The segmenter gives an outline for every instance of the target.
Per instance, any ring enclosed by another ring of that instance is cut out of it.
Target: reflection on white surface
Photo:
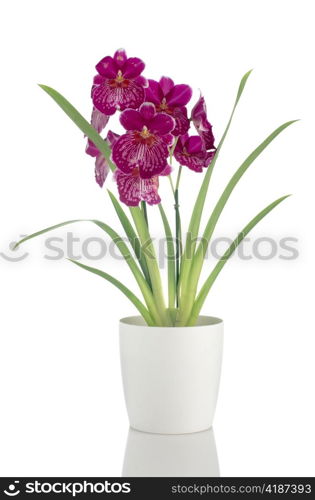
[[[176,435],[167,435],[143,433],[130,428],[128,435],[124,461],[122,475],[124,477],[205,477],[219,477],[219,466],[213,430],[211,429],[199,433]]]

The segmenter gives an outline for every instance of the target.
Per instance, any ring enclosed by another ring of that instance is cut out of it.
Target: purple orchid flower
[[[118,169],[114,172],[114,177],[117,183],[120,200],[128,206],[138,206],[140,201],[144,201],[150,205],[159,204],[161,199],[158,193],[159,181],[158,176],[154,176],[148,179],[141,179],[139,168],[135,167],[131,172],[127,174]],[[171,171],[170,166],[167,166],[160,175],[169,175]]]
[[[169,77],[162,77],[159,82],[153,80],[149,80],[149,85],[146,91],[146,101],[154,103],[157,112],[164,112],[174,117],[176,123],[176,127],[173,131],[173,135],[177,136],[185,134],[188,130],[190,126],[189,120],[187,116],[187,109],[185,107],[191,98],[192,94],[192,88],[184,84],[174,85],[174,83]]]
[[[135,168],[139,168],[139,174],[142,179],[148,179],[160,174],[167,167],[167,158],[169,154],[168,147],[174,139],[171,133],[175,126],[175,120],[170,116],[164,113],[156,113],[155,107],[153,103],[144,102],[140,107],[139,111],[128,109],[122,112],[120,116],[120,122],[127,131],[127,133],[121,136],[113,146],[112,155],[113,161],[120,170],[126,174],[130,174]]]
[[[95,158],[95,179],[99,186],[102,188],[109,172],[109,166],[107,161],[104,156],[100,153],[98,149],[90,139],[88,139],[86,150],[86,153]],[[106,138],[107,143],[112,147],[119,137],[119,135],[109,131]]]
[[[214,143],[215,139],[212,130],[212,126],[209,122],[207,118],[207,112],[204,98],[201,94],[199,99],[193,108],[191,114],[191,118],[198,133],[202,139],[206,150],[210,150],[214,149]]]
[[[107,56],[100,61],[96,66],[98,74],[94,79],[92,90],[92,98],[94,106],[101,112],[106,115],[113,115],[117,109],[122,110],[129,108],[138,108],[145,99],[145,92],[144,88],[148,85],[147,81],[141,74],[144,69],[145,65],[139,58],[127,58],[126,52],[121,48],[115,52],[114,57]]]
[[[215,150],[210,151],[206,151],[204,144],[200,136],[193,136],[189,137],[187,133],[179,138],[174,151],[174,155],[177,161],[182,165],[184,165],[196,172],[202,172],[204,168],[208,167],[215,154]]]

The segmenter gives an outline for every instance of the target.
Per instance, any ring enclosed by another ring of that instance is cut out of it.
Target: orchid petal
[[[115,173],[120,200],[128,206],[137,206],[141,200],[146,201],[148,204],[153,205],[161,202],[161,200],[158,194],[158,177],[156,176],[149,179],[141,179],[138,172],[135,168],[132,173],[126,174],[118,170]]]
[[[207,118],[207,113],[206,104],[203,96],[201,94],[199,99],[193,108],[191,113],[191,117],[193,122],[196,129],[203,141],[204,145],[207,150],[213,149],[215,140],[212,130],[212,126],[209,122]]]
[[[144,119],[140,112],[133,109],[127,109],[121,113],[120,118],[120,122],[123,127],[127,130],[136,130],[141,131],[145,123]]]
[[[150,102],[145,102],[140,106],[139,111],[145,123],[152,120],[156,114],[156,112],[154,104]],[[142,129],[138,129],[136,130],[140,130]]]
[[[148,79],[147,79],[141,75],[134,79],[134,82],[138,85],[144,88],[147,88],[149,84]]]
[[[113,58],[117,68],[122,68],[126,62],[127,61],[127,57],[126,53],[124,49],[118,49],[115,53]]]
[[[175,136],[171,133],[167,134],[166,134],[162,136],[163,141],[167,144],[168,147],[172,146],[174,144]]]
[[[119,138],[113,147],[112,154],[112,158],[117,167],[126,173],[130,173],[137,166],[140,170],[140,176],[143,178],[150,178],[161,173],[167,165],[168,150],[167,146],[161,137],[157,136],[151,136],[148,141],[141,138],[139,132],[129,132]]]
[[[159,84],[164,95],[165,96],[167,95],[174,86],[174,83],[172,79],[168,77],[162,76],[159,82]]]
[[[104,114],[94,107],[93,108],[91,118],[91,124],[96,130],[99,134],[105,128],[109,120],[109,116]]]
[[[126,86],[122,87],[111,86],[105,78],[101,84],[94,86],[92,92],[93,104],[98,110],[107,115],[113,115],[117,109],[123,110],[127,108],[138,108],[144,100],[145,94],[144,89],[131,80],[128,80],[128,84]]]
[[[110,130],[109,129],[106,139],[107,143],[112,147],[114,146],[115,142],[119,139],[120,135],[115,133]]]
[[[149,179],[140,179],[140,189],[141,199],[150,205],[153,205],[161,203],[161,199],[158,193],[159,182],[157,176],[155,176]]]
[[[154,134],[163,135],[169,134],[174,128],[176,123],[173,117],[165,113],[159,113],[154,116],[154,117],[150,122],[149,127],[150,131]]]
[[[126,62],[123,69],[123,76],[128,79],[133,79],[137,77],[141,74],[145,67],[144,63],[141,59],[137,58],[128,58]]]
[[[172,88],[167,96],[167,104],[172,107],[179,107],[184,106],[188,103],[191,98],[192,94],[192,90],[190,86],[183,84],[178,84],[180,85],[176,85]]]
[[[210,150],[214,148],[214,144],[215,140],[212,130],[212,126],[209,122],[208,120],[203,120],[199,126],[199,128],[196,127],[198,132],[202,139],[204,143],[205,149]]]
[[[189,155],[186,154],[181,152],[176,151],[175,150],[174,155],[177,161],[182,165],[184,165],[196,172],[202,172],[204,167],[206,167],[206,155],[204,152],[203,154]]]
[[[117,71],[115,63],[113,58],[109,56],[105,56],[96,66],[96,69],[99,74],[104,77],[109,79],[114,78],[116,77]]]
[[[152,102],[156,105],[160,104],[163,98],[163,93],[159,84],[159,83],[153,80],[149,79],[148,82],[148,88],[146,88],[146,101]]]
[[[173,131],[172,130],[173,135],[178,136],[180,136],[186,134],[190,127],[190,122],[187,116],[187,109],[184,107],[177,107],[179,108],[174,108],[172,115],[175,119],[176,125]]]
[[[99,152],[99,150],[98,149],[90,139],[88,139],[85,151],[86,153],[87,154],[93,157],[94,157],[98,156]]]
[[[186,149],[189,154],[200,153],[198,152],[203,152],[203,144],[202,139],[198,136],[191,136],[193,137],[189,137],[185,144]]]
[[[103,155],[99,154],[96,158],[95,165],[95,178],[100,187],[103,187],[105,181],[109,171],[109,167],[107,162]]]
[[[164,170],[158,175],[163,176],[167,176],[171,174],[172,170],[172,169],[171,165],[168,164]]]
[[[120,201],[124,203],[129,206],[137,206],[141,200],[140,193],[140,178],[131,174],[127,174],[117,169],[115,172],[114,177],[117,183]]]

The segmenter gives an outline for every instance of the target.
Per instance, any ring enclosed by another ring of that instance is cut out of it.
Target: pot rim
[[[182,328],[186,329],[205,328],[213,326],[220,324],[223,324],[223,320],[220,318],[212,316],[200,315],[198,318],[198,323],[193,326],[178,326],[180,327],[172,326],[148,326],[140,315],[135,316],[130,316],[119,319],[119,323],[128,326],[136,326],[140,328],[148,328],[152,330],[157,329],[171,329],[178,330]]]

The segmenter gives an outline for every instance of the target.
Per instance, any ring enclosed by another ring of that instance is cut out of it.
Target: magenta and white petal
[[[127,174],[117,169],[115,172],[114,177],[117,183],[120,201],[124,203],[129,206],[137,206],[141,200],[140,191],[140,177],[131,173]]]
[[[107,134],[106,140],[108,144],[112,147],[114,147],[113,146],[120,136],[120,135],[115,133],[110,130],[109,130]]]
[[[100,187],[103,187],[105,181],[109,171],[109,167],[107,162],[103,155],[99,154],[96,158],[95,165],[95,178]]]
[[[187,115],[187,109],[184,107],[177,107],[179,108],[174,108],[172,116],[174,117],[175,121],[176,124],[174,129],[172,132],[175,136],[179,136],[183,135],[187,133],[190,127],[190,122]]]
[[[175,127],[175,121],[173,117],[165,113],[159,113],[154,116],[154,117],[150,122],[149,127],[150,131],[154,134],[163,135],[170,134],[168,133],[172,132]]]
[[[141,178],[150,178],[161,173],[166,168],[167,164],[168,150],[167,146],[161,137],[152,135],[147,139],[143,139],[140,132],[129,132],[119,138],[113,147],[112,154],[112,158],[117,167],[126,173],[130,173],[134,168],[139,167]]]
[[[191,117],[195,127],[198,133],[202,139],[205,147],[208,150],[214,149],[214,145],[215,139],[212,130],[212,126],[209,122],[207,118],[207,113],[206,104],[203,96],[201,94],[199,99],[193,108],[191,113]]]
[[[96,69],[99,74],[104,77],[108,79],[115,78],[117,73],[116,65],[113,58],[109,56],[105,56],[96,66]]]
[[[141,87],[131,80],[128,80],[124,86],[111,85],[108,80],[104,80],[103,82],[92,89],[92,97],[94,106],[100,111],[108,116],[114,114],[117,109],[123,110],[127,108],[131,108],[135,109],[139,107],[144,100],[145,94],[145,90]]]
[[[145,66],[144,62],[140,59],[138,58],[128,58],[126,62],[123,69],[123,74],[124,78],[129,79],[134,79],[139,76],[142,72],[144,70]]]
[[[126,109],[121,113],[120,118],[120,122],[123,127],[127,130],[142,130],[143,127],[145,123],[144,118],[140,112],[133,109]]]
[[[205,119],[200,124],[198,128],[196,127],[197,130],[200,136],[203,141],[205,148],[208,150],[214,149],[214,145],[215,139],[212,130],[212,126],[209,122],[209,121]]]
[[[171,133],[167,134],[166,134],[162,136],[161,136],[163,140],[167,145],[169,147],[173,145],[175,140],[175,136]]]
[[[214,156],[216,152],[216,150],[213,150],[206,153],[206,162],[205,160],[206,166],[209,166],[214,157]]]
[[[176,151],[175,150],[174,155],[177,161],[182,165],[186,166],[192,170],[196,172],[202,172],[204,167],[206,167],[206,157],[205,153],[201,154],[192,155],[188,155],[182,152]]]
[[[146,101],[151,102],[158,106],[161,102],[164,96],[160,86],[159,83],[153,80],[149,79],[148,82],[149,84],[147,89],[146,87]]]
[[[194,123],[194,124],[198,125],[201,121],[207,118],[207,113],[205,101],[204,97],[200,94],[200,96],[197,102],[194,106],[191,112],[191,117]]]
[[[91,124],[96,130],[99,134],[105,128],[109,120],[109,116],[104,114],[94,107],[93,108],[91,118]]]
[[[118,96],[115,92],[116,89],[112,89],[108,84],[106,79],[103,79],[101,83],[92,87],[92,98],[94,107],[104,114],[110,116],[116,112]]]
[[[150,205],[153,205],[158,204],[162,201],[158,193],[158,189],[159,185],[158,176],[155,176],[149,179],[140,179],[140,193],[141,199]]]
[[[168,164],[164,170],[159,174],[162,176],[166,176],[170,175],[172,171],[172,167]]]
[[[179,107],[184,106],[188,103],[191,98],[192,94],[192,90],[190,86],[183,84],[178,84],[180,85],[175,85],[170,91],[167,96],[167,104],[171,107]]]
[[[125,50],[123,49],[118,49],[115,53],[113,58],[116,65],[118,69],[123,67],[127,60],[127,56]]]
[[[159,82],[159,84],[164,95],[165,96],[167,95],[174,86],[174,83],[172,79],[168,77],[162,76]]]
[[[139,111],[145,123],[152,120],[156,113],[155,107],[153,103],[149,102],[145,102],[140,106]],[[136,129],[139,130],[141,129]]]
[[[93,157],[97,157],[99,153],[99,151],[98,149],[90,139],[88,139],[87,142],[86,148],[85,150],[86,154],[87,154]]]

